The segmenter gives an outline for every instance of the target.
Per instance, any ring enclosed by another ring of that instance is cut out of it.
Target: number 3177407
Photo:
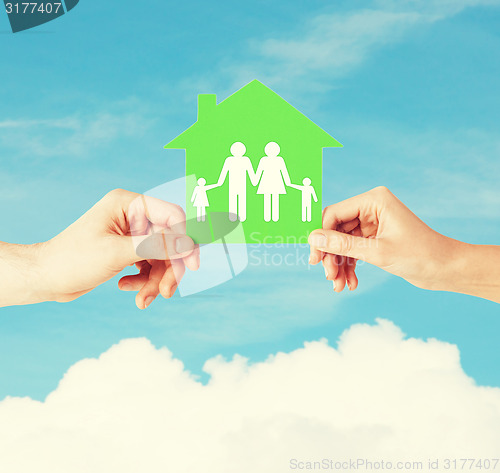
[[[53,14],[51,13],[57,14],[62,7],[62,3],[45,3],[43,2],[19,3],[6,3],[6,10],[8,14],[31,14],[40,13]]]

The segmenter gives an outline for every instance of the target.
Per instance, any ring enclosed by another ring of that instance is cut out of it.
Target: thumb
[[[128,265],[143,260],[155,259],[156,260],[170,260],[184,258],[193,252],[195,248],[195,244],[191,238],[184,234],[180,234],[161,232],[150,235],[134,236],[119,236],[120,244],[119,248]]]
[[[308,241],[311,246],[320,251],[333,254],[354,258],[360,260],[376,265],[380,265],[380,240],[376,239],[356,236],[332,230],[321,229],[313,231],[310,235]]]

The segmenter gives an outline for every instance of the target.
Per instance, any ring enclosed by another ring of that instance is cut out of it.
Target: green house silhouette
[[[198,119],[193,125],[166,145],[165,149],[186,149],[186,200],[187,232],[198,243],[209,243],[215,240],[214,234],[220,233],[220,228],[216,230],[210,216],[213,212],[220,216],[229,211],[229,181],[227,177],[222,186],[209,189],[206,194],[209,204],[206,210],[206,221],[197,221],[197,209],[191,202],[198,179],[203,178],[208,186],[217,183],[226,159],[231,156],[231,146],[236,142],[243,143],[254,171],[258,169],[260,159],[266,156],[265,148],[268,143],[273,142],[278,144],[292,184],[302,186],[304,178],[309,178],[317,198],[317,202],[312,201],[310,221],[302,221],[302,191],[298,188],[286,187],[285,193],[279,196],[279,221],[264,221],[264,196],[257,193],[259,185],[253,186],[249,177],[246,177],[246,217],[242,223],[245,237],[238,236],[237,243],[306,243],[308,235],[312,230],[321,226],[322,204],[322,169],[323,147],[342,147],[340,143],[274,92],[259,81],[254,80],[217,105],[216,94],[202,94],[198,96]]]

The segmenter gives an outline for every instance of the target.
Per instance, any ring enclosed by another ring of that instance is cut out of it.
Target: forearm
[[[225,167],[222,170],[216,185],[218,187],[222,186],[224,184],[228,171]]]
[[[43,249],[44,244],[28,245],[23,245],[11,244],[0,242],[0,307],[38,303],[46,301],[50,299],[44,288],[44,281],[42,268],[40,266],[40,255]]]
[[[449,283],[444,289],[448,291],[472,295],[500,303],[500,246],[486,245],[475,245],[464,243],[460,243],[455,251],[454,261],[450,265]]]

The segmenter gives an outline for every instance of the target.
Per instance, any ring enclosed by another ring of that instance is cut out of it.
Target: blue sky
[[[26,243],[46,240],[67,226],[111,188],[119,187],[141,192],[183,175],[183,154],[163,150],[163,145],[195,121],[197,93],[217,93],[221,100],[254,78],[262,80],[339,140],[345,148],[324,152],[324,204],[333,203],[379,185],[386,185],[432,227],[452,237],[478,243],[498,243],[500,231],[499,155],[500,63],[499,2],[441,1],[308,2],[256,1],[249,4],[159,1],[114,3],[83,0],[70,14],[34,30],[11,35],[6,15],[0,15],[2,86],[0,90],[0,182],[1,240]],[[347,326],[381,317],[392,320],[410,336],[451,341],[459,346],[465,371],[479,383],[500,386],[498,338],[500,315],[499,305],[461,295],[425,292],[366,265],[360,268],[360,293],[334,295],[320,268],[310,269],[299,261],[295,266],[252,265],[240,276],[197,297],[158,301],[145,313],[135,308],[132,295],[118,292],[115,280],[70,305],[48,304],[0,309],[0,396],[13,395],[43,399],[55,386],[68,367],[82,358],[95,356],[123,338],[146,336],[157,346],[167,345],[193,372],[200,374],[205,359],[220,353],[227,357],[240,353],[256,361],[278,351],[291,351],[306,341],[327,337],[332,343]],[[265,251],[304,253],[305,248],[254,249],[256,256]]]

